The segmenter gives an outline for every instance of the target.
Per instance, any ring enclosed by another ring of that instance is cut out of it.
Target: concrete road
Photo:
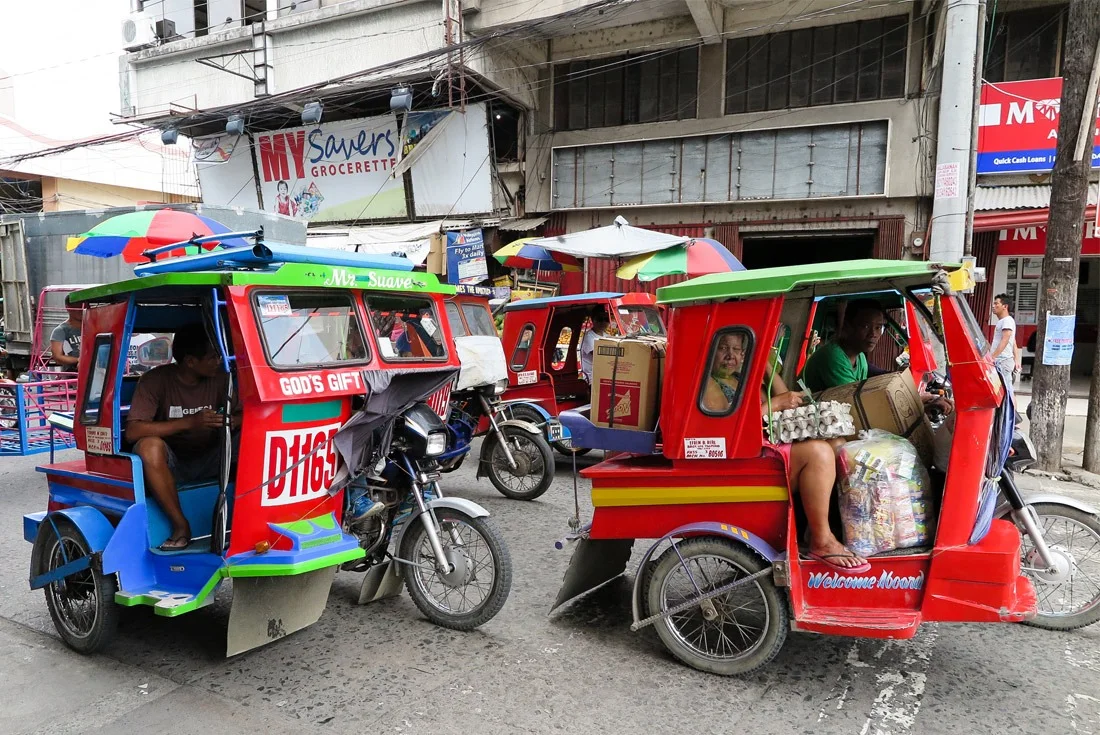
[[[223,658],[228,596],[223,593],[215,605],[174,620],[154,617],[148,609],[125,610],[119,635],[105,656],[81,657],[59,644],[40,592],[26,591],[28,546],[21,538],[21,514],[45,508],[46,491],[34,457],[0,459],[0,698],[0,732],[288,733],[293,732],[372,733],[785,733],[873,735],[992,733],[1100,733],[1100,628],[1058,634],[1017,625],[926,625],[912,642],[888,642],[792,634],[776,660],[761,673],[747,678],[721,678],[687,669],[666,654],[652,632],[630,633],[628,587],[614,585],[553,618],[546,616],[570,556],[553,548],[574,509],[568,462],[559,463],[560,478],[542,500],[530,503],[509,502],[466,469],[447,478],[447,490],[488,506],[506,536],[516,565],[512,596],[498,617],[478,631],[464,634],[438,629],[422,619],[407,595],[364,607],[355,605],[359,575],[338,573],[327,611],[316,625],[270,646],[227,660]],[[590,514],[587,484],[580,484],[582,518]]]

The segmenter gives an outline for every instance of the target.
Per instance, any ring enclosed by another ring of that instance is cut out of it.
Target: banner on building
[[[983,84],[980,99],[977,148],[977,174],[999,173],[1040,172],[1052,170],[1056,153],[1062,83],[1062,78],[1045,79]],[[1100,136],[1096,136],[1092,153],[1092,167],[1100,166]]]
[[[479,284],[488,278],[488,273],[482,229],[473,229],[459,232],[451,231],[447,233],[447,275],[449,283],[465,285]]]
[[[389,176],[399,157],[400,141],[396,119],[392,114],[256,134],[255,141],[261,193],[265,210],[309,221],[341,221],[403,217],[407,215],[403,181]]]

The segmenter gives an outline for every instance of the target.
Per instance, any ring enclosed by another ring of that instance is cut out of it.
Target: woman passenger
[[[837,539],[829,524],[830,502],[836,479],[836,463],[835,446],[843,440],[824,441],[814,439],[789,444],[769,445],[785,457],[792,492],[801,495],[810,535],[809,556],[845,573],[865,571],[871,567],[865,560],[852,552]],[[720,337],[705,388],[702,403],[707,410],[717,413],[728,411],[736,397],[745,355],[745,334],[738,332],[729,332]],[[761,414],[766,417],[769,411],[779,411],[802,406],[803,394],[788,389],[780,375],[771,378],[771,402],[767,400],[768,377],[761,391]]]

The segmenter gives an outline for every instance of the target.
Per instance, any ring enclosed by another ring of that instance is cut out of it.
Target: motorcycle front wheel
[[[1100,518],[1071,507],[1055,504],[1038,503],[1032,506],[1038,518],[1043,537],[1061,568],[1054,574],[1037,568],[1043,565],[1028,535],[1022,533],[1022,565],[1037,590],[1038,615],[1026,623],[1043,629],[1067,631],[1087,626],[1100,621]]]
[[[399,552],[401,558],[414,563],[404,567],[405,585],[418,609],[435,624],[455,630],[472,630],[492,619],[502,608],[509,594],[512,577],[512,564],[509,552],[498,529],[488,518],[475,518],[455,509],[438,509],[434,511],[439,526],[441,544],[445,555],[453,568],[445,575],[438,567],[423,519],[415,519],[403,538]]]
[[[484,454],[487,464],[486,471],[494,487],[508,498],[519,500],[534,500],[545,493],[553,481],[555,470],[552,452],[544,437],[515,426],[507,426],[500,429],[498,433],[491,433],[484,439],[487,444]],[[501,442],[502,438],[506,441],[517,467],[512,468]]]

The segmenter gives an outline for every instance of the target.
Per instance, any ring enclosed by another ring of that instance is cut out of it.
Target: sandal
[[[850,553],[844,554],[826,554],[822,555],[809,553],[810,559],[818,561],[826,565],[836,572],[843,574],[857,574],[869,571],[871,567],[870,563],[866,561],[859,565],[852,567],[842,566],[828,560],[835,558],[842,558],[853,559],[857,558],[855,554]]]
[[[184,534],[186,535],[171,536],[158,546],[158,550],[167,552],[184,550],[188,547],[191,541],[190,534]]]

